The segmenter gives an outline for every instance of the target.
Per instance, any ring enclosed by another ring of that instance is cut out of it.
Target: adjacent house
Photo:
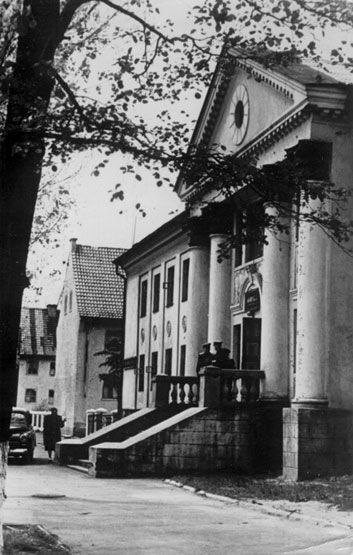
[[[45,410],[56,403],[55,381],[56,365],[56,329],[59,315],[56,305],[48,305],[47,308],[33,308],[23,307],[21,311],[21,317],[18,353],[19,373],[17,400],[17,406],[32,410],[39,408]]]
[[[118,275],[112,261],[124,252],[122,248],[95,247],[77,244],[76,239],[71,239],[71,247],[68,259],[65,279],[59,301],[60,314],[57,331],[56,387],[57,392],[56,405],[60,414],[66,417],[66,434],[81,433],[85,426],[87,410],[101,408],[111,411],[117,408],[117,394],[113,381],[100,379],[100,374],[107,374],[109,369],[99,366],[105,360],[105,356],[96,356],[97,352],[109,349],[109,344],[114,340],[121,341],[123,329],[124,293],[124,274]]]
[[[352,372],[353,350],[353,260],[318,227],[299,220],[290,225],[290,234],[269,234],[267,244],[261,245],[254,241],[234,249],[229,259],[218,262],[220,244],[226,242],[230,229],[238,233],[244,212],[249,213],[260,200],[255,188],[247,184],[230,199],[204,185],[198,186],[184,180],[181,173],[175,190],[188,207],[188,213],[179,215],[121,255],[115,262],[127,272],[127,291],[124,396],[124,406],[129,409],[147,407],[151,402],[151,383],[160,376],[170,376],[172,384],[183,384],[184,377],[196,375],[197,355],[204,342],[222,341],[231,351],[240,382],[225,383],[230,398],[247,400],[246,389],[256,372],[261,384],[251,390],[258,398],[256,406],[267,409],[257,421],[264,429],[256,437],[265,437],[272,429],[279,440],[269,438],[268,450],[276,450],[285,476],[291,479],[326,473],[353,471],[352,425],[353,403]],[[191,146],[221,144],[230,154],[243,159],[256,158],[259,166],[275,164],[283,160],[291,149],[299,146],[315,167],[320,167],[320,182],[332,182],[351,191],[353,187],[353,135],[352,88],[324,74],[299,64],[269,69],[250,59],[242,52],[231,49],[231,63],[219,64],[192,137]],[[278,213],[278,206],[265,205],[267,213]],[[353,202],[347,201],[347,217],[352,213]],[[313,204],[313,209],[321,209],[318,198]],[[237,452],[245,448],[243,435]],[[206,205],[214,203],[211,211]],[[218,388],[215,376],[214,391]]]

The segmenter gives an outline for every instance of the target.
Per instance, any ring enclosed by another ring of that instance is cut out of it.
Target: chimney
[[[71,252],[75,252],[76,248],[76,246],[77,238],[72,238],[70,239],[71,247]]]

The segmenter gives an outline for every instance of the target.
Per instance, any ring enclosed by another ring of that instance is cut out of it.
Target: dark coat
[[[61,428],[65,425],[62,417],[56,414],[45,415],[44,419],[43,440],[45,450],[55,450],[55,444],[61,440]]]

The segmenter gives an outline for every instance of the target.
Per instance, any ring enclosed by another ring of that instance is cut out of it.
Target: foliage
[[[104,356],[105,360],[98,365],[101,367],[108,367],[108,373],[116,378],[116,386],[122,377],[123,373],[123,369],[122,364],[123,358],[122,347],[121,343],[117,338],[113,338],[109,343],[104,350],[95,353],[95,356]],[[106,374],[100,374],[100,379],[105,379]]]

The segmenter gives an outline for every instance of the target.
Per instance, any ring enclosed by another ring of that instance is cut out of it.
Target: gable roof
[[[58,312],[55,305],[50,305],[50,308],[36,308],[22,307],[21,312],[19,346],[19,350],[20,356],[32,355],[45,356],[55,356],[56,346],[56,329],[58,318]]]
[[[120,248],[100,247],[94,247],[86,245],[75,244],[71,253],[74,279],[78,309],[80,317],[105,318],[123,318],[124,279],[117,276],[113,260],[124,253],[125,249]]]

